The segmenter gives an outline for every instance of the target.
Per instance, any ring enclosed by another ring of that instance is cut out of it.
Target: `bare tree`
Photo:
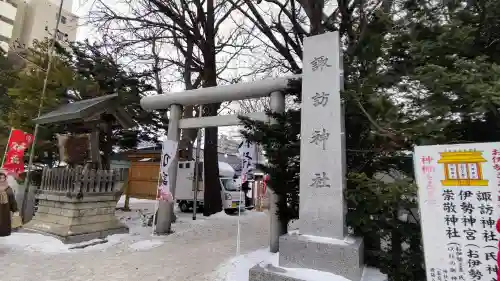
[[[250,99],[238,101],[238,108],[236,112],[241,113],[262,112],[271,110],[270,109],[270,98],[266,97],[265,98],[255,99]]]
[[[377,68],[381,69],[378,63],[366,65],[356,59],[353,54],[366,45],[370,44],[370,50],[379,50],[382,54],[384,47],[381,42],[370,42],[368,30],[377,29],[378,35],[384,36],[393,28],[391,24],[381,23],[380,19],[389,16],[394,4],[392,0],[370,0],[364,1],[346,0],[257,0],[243,0],[245,4],[242,5],[233,0],[229,0],[244,16],[247,22],[242,28],[255,27],[259,32],[251,31],[255,41],[259,42],[261,47],[258,51],[262,60],[266,61],[282,72],[302,73],[303,41],[305,37],[322,33],[328,31],[338,31],[344,55],[344,78],[348,84],[354,85],[349,92],[358,108],[378,134],[394,138],[394,134],[376,123],[365,108],[365,104],[369,102],[368,97],[358,95],[364,82],[369,85],[369,77],[364,76],[370,69]],[[242,108],[250,109],[259,105],[251,102],[241,104]],[[287,233],[286,225],[282,224],[277,232],[281,235]],[[328,14],[325,3],[330,5]]]
[[[98,0],[89,16],[89,22],[95,25],[100,33],[113,40],[113,47],[123,53],[128,53],[135,63],[144,63],[151,70],[152,78],[156,83],[158,93],[164,92],[163,86],[182,82],[187,90],[202,87],[212,87],[220,83],[231,82],[222,75],[230,68],[230,64],[233,59],[244,52],[252,50],[250,29],[241,28],[241,23],[234,16],[243,0],[230,1],[198,0],[193,1],[181,0],[156,0],[120,1],[111,6],[103,0]],[[205,204],[204,215],[210,215],[222,210],[218,176],[217,149],[218,128],[205,128],[204,160]],[[213,116],[218,114],[221,103],[204,105],[203,116]],[[182,138],[192,144],[196,133],[192,131],[185,131]],[[188,106],[184,110],[183,117],[192,117],[196,112],[196,107]],[[143,53],[149,54],[151,58],[144,58]],[[159,70],[159,65],[170,66]]]

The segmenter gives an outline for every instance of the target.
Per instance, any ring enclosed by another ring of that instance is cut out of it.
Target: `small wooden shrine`
[[[33,121],[41,125],[66,124],[70,135],[75,132],[81,135],[87,133],[90,137],[86,139],[91,145],[85,145],[85,138],[75,139],[68,145],[81,147],[75,153],[84,157],[69,157],[69,166],[54,168],[45,168],[42,173],[41,182],[36,191],[35,196],[39,203],[35,215],[31,221],[24,226],[25,230],[43,233],[57,237],[65,243],[75,243],[105,237],[111,234],[124,233],[128,232],[128,228],[115,217],[115,210],[117,202],[122,194],[126,172],[122,170],[109,170],[109,163],[103,163],[100,150],[101,135],[111,132],[118,125],[124,128],[130,128],[135,125],[133,120],[124,109],[119,107],[118,95],[114,94],[67,104],[37,118]],[[87,150],[91,153],[86,154]]]
[[[90,157],[86,159],[86,163],[68,163],[71,164],[84,164],[89,168],[96,169],[109,168],[109,161],[103,163],[101,155],[100,136],[105,135],[111,135],[113,128],[120,127],[126,129],[132,128],[136,125],[134,121],[124,109],[120,105],[118,94],[114,94],[80,101],[66,104],[33,120],[36,123],[40,125],[50,125],[54,124],[66,126],[66,134],[76,136],[88,135],[90,149],[89,150]],[[73,138],[69,140],[81,144],[81,139]],[[81,145],[77,145],[72,148],[81,147]]]
[[[448,151],[440,153],[441,157],[437,162],[444,165],[444,173],[445,179],[441,181],[444,186],[488,186],[488,180],[483,179],[483,172],[481,164],[488,161],[482,156],[482,151],[470,150],[465,151],[459,150],[461,151]]]

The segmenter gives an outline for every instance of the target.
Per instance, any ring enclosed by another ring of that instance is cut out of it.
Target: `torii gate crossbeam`
[[[141,107],[146,110],[170,109],[169,125],[168,129],[167,138],[174,141],[179,141],[180,135],[180,129],[226,126],[237,125],[241,123],[237,115],[229,115],[182,119],[181,120],[182,110],[181,106],[194,105],[198,105],[264,97],[269,95],[271,99],[271,111],[278,113],[284,112],[285,108],[285,96],[283,91],[291,87],[290,82],[293,80],[301,79],[301,75],[295,75],[286,77],[236,84],[214,87],[196,89],[175,93],[171,93],[160,95],[148,96],[141,99]],[[270,248],[272,252],[277,252],[279,248],[279,236],[285,233],[284,224],[280,223],[277,213],[277,208],[276,204],[279,200],[278,196],[270,190]],[[159,204],[158,215],[157,232],[162,234],[170,232],[174,203],[162,202]],[[245,115],[253,119],[272,122],[264,112],[253,112]],[[170,178],[177,178],[178,161],[178,157],[176,154],[169,169]],[[173,197],[175,198],[176,181],[172,181],[170,187]]]

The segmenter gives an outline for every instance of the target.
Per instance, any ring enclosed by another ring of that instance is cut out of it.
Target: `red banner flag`
[[[22,130],[12,129],[4,157],[4,160],[2,165],[2,169],[17,176],[24,171],[24,154],[26,150],[32,143],[34,139],[33,135],[23,132]]]

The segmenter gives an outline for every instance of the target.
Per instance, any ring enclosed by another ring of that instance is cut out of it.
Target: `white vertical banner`
[[[166,201],[170,202],[173,201],[173,197],[170,191],[170,181],[168,173],[168,170],[177,150],[178,142],[166,139],[162,145],[162,152],[160,166],[159,182],[157,195],[157,199],[161,201]]]
[[[247,176],[248,174],[256,169],[256,154],[255,156],[256,151],[256,147],[255,143],[250,143],[247,139],[240,144],[238,151],[241,159],[242,167],[241,175],[242,183],[243,183],[247,180]]]

